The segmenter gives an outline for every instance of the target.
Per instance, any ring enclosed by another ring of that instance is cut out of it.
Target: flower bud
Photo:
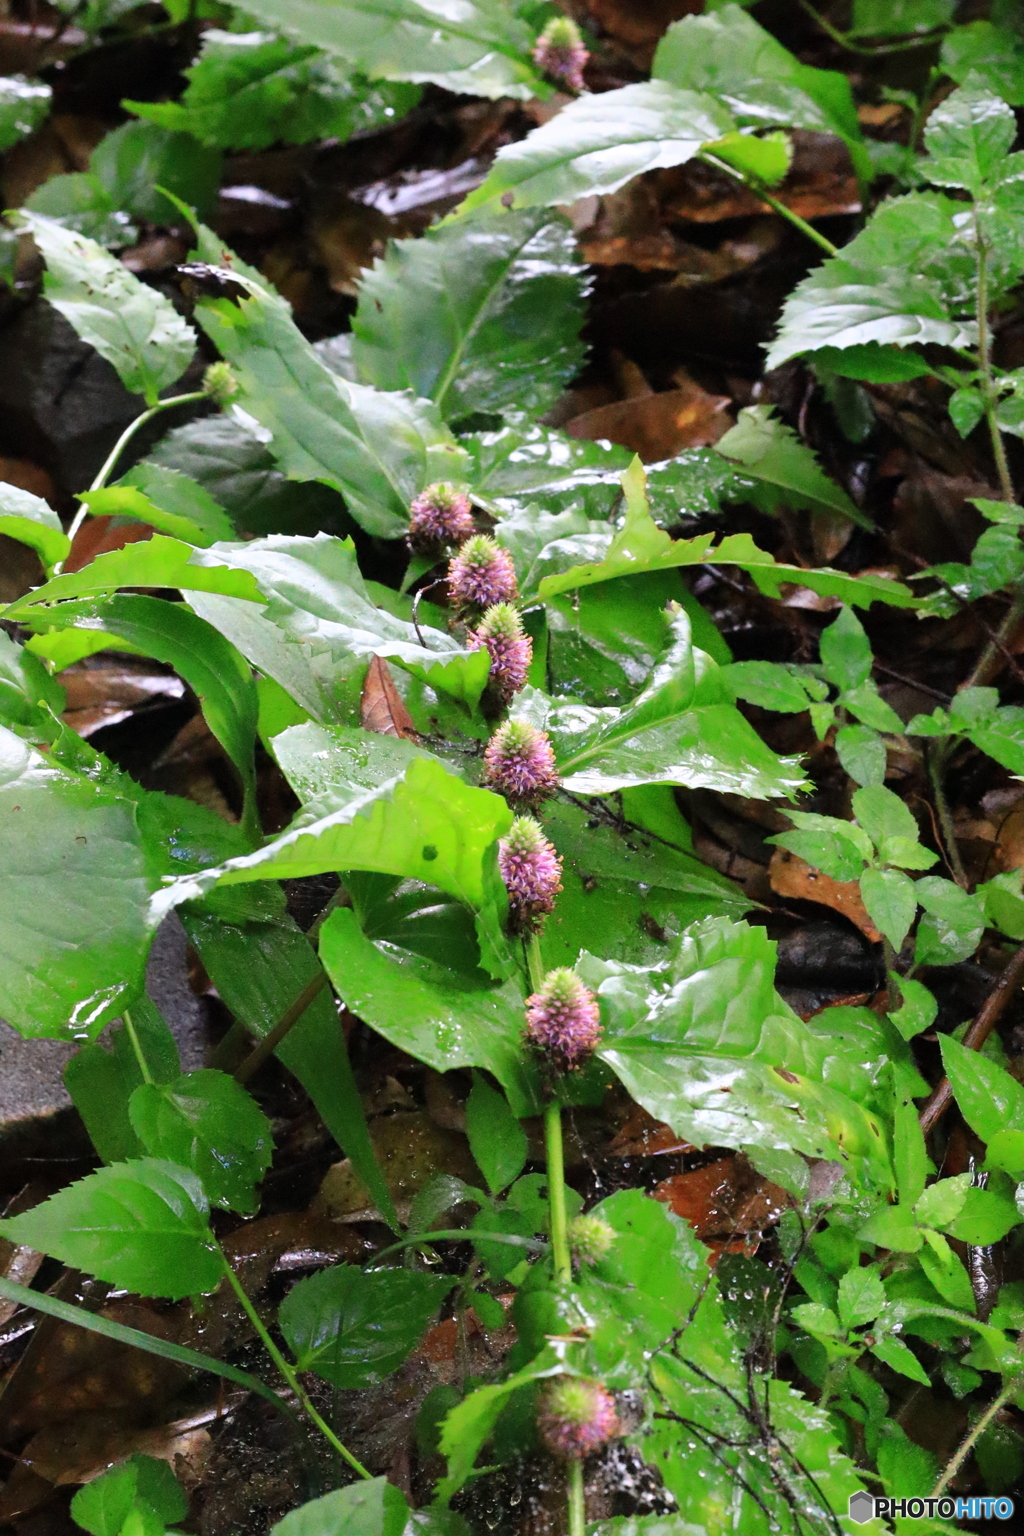
[[[524,720],[509,720],[499,727],[492,737],[484,753],[484,784],[504,796],[515,807],[535,807],[554,792],[558,783],[553,750],[547,734]]]
[[[477,534],[467,540],[449,565],[448,578],[449,601],[458,616],[474,616],[497,604],[513,602],[519,596],[512,556],[487,535]]]
[[[582,1459],[620,1433],[620,1426],[612,1394],[598,1382],[582,1378],[563,1376],[554,1380],[543,1392],[537,1417],[538,1430],[543,1443],[554,1456],[569,1461]]]
[[[526,1039],[545,1058],[556,1071],[565,1072],[575,1070],[591,1056],[600,1038],[601,1031],[598,1001],[571,969],[557,968],[548,973],[540,990],[526,1000]]]
[[[601,1217],[594,1215],[578,1215],[568,1223],[568,1239],[574,1258],[579,1265],[592,1265],[607,1257],[613,1246],[616,1238],[615,1229]]]
[[[426,487],[410,504],[410,522],[407,538],[409,548],[416,554],[439,555],[457,547],[473,536],[475,529],[470,498],[450,483],[438,482]]]
[[[533,59],[538,68],[552,79],[564,84],[577,93],[586,89],[582,71],[589,57],[578,26],[570,18],[562,16],[550,20],[537,39],[532,52]]]
[[[530,817],[522,816],[515,819],[506,838],[499,840],[498,859],[500,873],[509,895],[509,932],[515,936],[537,932],[542,925],[543,918],[554,909],[556,895],[561,891],[562,861],[551,844],[543,835],[539,824]]]
[[[239,382],[230,364],[224,361],[218,361],[208,366],[204,374],[202,386],[203,392],[222,407],[230,403],[239,393]]]
[[[524,631],[518,611],[508,603],[502,602],[488,609],[476,630],[469,634],[468,643],[470,649],[486,648],[490,656],[489,692],[502,707],[507,706],[513,696],[525,686],[532,657],[532,641]]]

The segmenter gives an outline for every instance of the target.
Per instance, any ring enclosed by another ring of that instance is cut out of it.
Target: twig
[[[951,812],[945,790],[944,773],[947,756],[936,750],[935,742],[929,742],[926,747],[926,756],[935,802],[935,807],[942,830],[942,840],[947,863],[952,871],[955,881],[962,889],[967,890],[968,882],[959,851]]]
[[[1008,1400],[1020,1389],[1024,1368],[1014,1373],[988,1407],[972,1427],[944,1469],[932,1492],[931,1498],[940,1498],[948,1485],[957,1474],[977,1442],[987,1429],[989,1425]]]
[[[1003,970],[980,1011],[965,1033],[962,1043],[966,1049],[979,1050],[994,1028],[1014,993],[1024,982],[1024,945],[1020,946]],[[933,1129],[948,1107],[952,1097],[952,1091],[948,1078],[943,1077],[930,1096],[920,1114],[921,1128],[926,1135]]]
[[[257,1044],[245,1058],[233,1074],[237,1082],[245,1085],[304,1014],[308,1008],[327,984],[327,973],[321,969],[311,979],[289,1006],[278,1022]]]

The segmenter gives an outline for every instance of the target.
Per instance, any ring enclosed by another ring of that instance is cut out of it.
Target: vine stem
[[[199,390],[172,397],[158,402],[139,415],[121,434],[90,487],[90,492],[102,489],[115,468],[124,449],[138,431],[157,415],[172,407],[203,400],[209,398],[204,391]],[[88,504],[83,504],[78,511],[68,529],[68,537],[71,544],[89,513]],[[55,568],[55,574],[59,574],[63,567],[62,561]]]
[[[722,172],[741,185],[783,217],[832,257],[838,254],[838,248],[808,222],[778,199],[713,154],[702,152],[697,157],[713,168]]]
[[[948,1485],[957,1474],[977,1442],[1006,1402],[1020,1389],[1024,1372],[1023,1368],[1014,1373],[965,1437],[943,1471],[932,1492],[931,1498],[940,1498]]]
[[[224,1272],[237,1298],[275,1365],[307,1415],[331,1446],[361,1478],[369,1479],[373,1476],[344,1445],[319,1413],[299,1379],[297,1373],[278,1349],[222,1250],[220,1256]]]

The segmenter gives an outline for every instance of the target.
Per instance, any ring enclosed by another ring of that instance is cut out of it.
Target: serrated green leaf
[[[217,541],[228,541],[236,538],[236,530],[228,514],[200,484],[180,472],[149,461],[142,461],[112,486],[80,494],[79,500],[88,506],[92,515],[134,516],[148,523],[159,531],[205,548]]]
[[[150,1517],[161,1534],[168,1523],[183,1520],[188,1512],[188,1500],[167,1462],[142,1454],[135,1454],[120,1464],[110,1468],[78,1491],[72,1501],[71,1512],[76,1523],[95,1536],[121,1536],[132,1513],[144,1520]]]
[[[474,412],[498,412],[510,406],[537,416],[549,408],[583,361],[584,350],[579,338],[586,284],[571,228],[563,217],[544,213],[511,214],[488,210],[469,220],[438,226],[419,239],[390,242],[387,254],[363,275],[353,329],[352,358],[360,381],[384,390],[411,389],[416,395],[433,400],[449,421]]]
[[[878,1340],[871,1348],[871,1353],[885,1364],[898,1373],[926,1386],[932,1385],[929,1376],[908,1346],[897,1338],[891,1336]]]
[[[950,965],[967,958],[974,952],[984,932],[985,918],[982,902],[950,881],[935,877],[927,876],[915,883],[916,897],[926,911],[918,926],[915,947],[915,964]]]
[[[948,1228],[963,1209],[971,1183],[971,1175],[968,1173],[936,1181],[921,1194],[914,1205],[914,1216],[920,1225],[942,1229]]]
[[[8,149],[20,139],[33,132],[42,122],[49,112],[52,93],[50,86],[37,81],[29,81],[24,75],[14,75],[0,78],[0,152]]]
[[[965,188],[978,198],[986,184],[1005,160],[1016,137],[1016,123],[1012,109],[993,92],[971,84],[952,93],[931,112],[924,130],[924,143],[930,160],[923,168],[929,180],[941,185]]]
[[[178,103],[123,101],[125,108],[163,128],[187,132],[206,145],[222,149],[265,149],[275,143],[300,144],[331,137],[344,142],[355,133],[371,130],[403,115],[415,105],[419,95],[415,87],[375,85],[338,69],[312,46],[296,45],[269,32],[232,32],[211,28],[203,33],[200,56],[185,73],[190,82]]]
[[[208,1224],[208,1206],[200,1183],[192,1173],[169,1162],[148,1158],[104,1168],[70,1185],[34,1208],[0,1223],[0,1233],[130,1291],[173,1299],[212,1291],[223,1277],[222,1262]]]
[[[273,1148],[270,1124],[249,1094],[229,1076],[213,1069],[203,1069],[182,1075],[170,1083],[144,1083],[133,1092],[130,1105],[131,1124],[147,1153],[190,1169],[198,1177],[211,1204],[248,1213],[259,1208],[255,1187],[270,1164]]]
[[[399,1268],[368,1271],[341,1263],[297,1283],[288,1294],[279,1310],[279,1325],[301,1371],[312,1370],[338,1388],[349,1389],[377,1384],[401,1365],[427,1329],[445,1295],[455,1285],[455,1277]]]
[[[858,1267],[850,1270],[841,1277],[838,1290],[838,1309],[840,1321],[845,1329],[849,1330],[873,1321],[881,1311],[886,1301],[885,1289],[877,1272],[871,1268]]]
[[[22,211],[18,221],[32,236],[47,265],[44,289],[47,298],[116,371],[127,389],[143,396],[152,405],[164,388],[177,380],[191,361],[195,348],[194,332],[162,294],[144,284],[98,244],[37,213]]]
[[[943,70],[961,85],[972,75],[981,80],[1012,106],[1024,105],[1024,42],[1016,32],[987,20],[977,20],[955,27],[943,40],[941,58]]]
[[[871,528],[871,519],[861,512],[846,493],[825,474],[812,450],[777,416],[771,406],[757,405],[741,410],[736,424],[717,442],[716,449],[724,458],[737,462],[758,484],[751,498],[765,510],[773,511],[780,505],[797,510],[837,513],[862,527]]]
[[[369,77],[437,84],[456,94],[525,100],[548,91],[528,61],[532,33],[513,7],[490,0],[466,0],[455,10],[430,0],[255,0],[247,11],[274,29],[349,62]]]
[[[569,203],[588,195],[613,192],[641,172],[683,164],[697,156],[703,147],[733,131],[735,124],[730,112],[709,94],[678,88],[662,80],[651,80],[606,93],[580,96],[527,138],[502,148],[486,181],[460,205],[463,213],[500,201],[506,207],[524,208]]]

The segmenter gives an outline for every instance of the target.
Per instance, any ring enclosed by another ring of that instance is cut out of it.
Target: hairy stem
[[[1010,1398],[1020,1390],[1024,1373],[1024,1368],[1014,1373],[967,1434],[944,1469],[930,1497],[939,1498],[956,1475],[978,1441],[998,1413]]]
[[[102,489],[106,484],[126,446],[140,429],[157,415],[172,407],[207,399],[207,395],[201,390],[176,396],[160,401],[139,415],[121,434],[90,487],[90,491]],[[76,514],[68,530],[68,539],[72,542],[88,515],[88,506],[84,503]],[[62,561],[55,569],[55,574],[59,574],[63,565]]]
[[[331,1446],[361,1478],[370,1479],[372,1475],[344,1445],[319,1413],[299,1379],[297,1373],[278,1349],[226,1257],[221,1251],[221,1258],[225,1274],[248,1318],[275,1365],[307,1415]]]
[[[927,743],[926,754],[936,810],[941,828],[946,858],[956,883],[966,891],[968,883],[958,846],[951,812],[945,789],[944,770],[948,755],[938,750],[935,743]]]
[[[568,1536],[584,1536],[585,1528],[584,1472],[582,1459],[576,1459],[568,1463],[567,1472],[568,1516]]]
[[[697,157],[743,186],[756,197],[770,207],[831,256],[838,255],[838,248],[808,222],[756,183],[711,153],[702,152]]]

